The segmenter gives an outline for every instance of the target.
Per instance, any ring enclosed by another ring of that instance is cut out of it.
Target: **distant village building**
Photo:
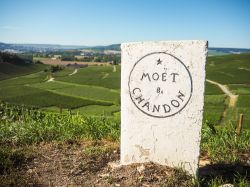
[[[78,55],[74,56],[76,58],[74,59],[80,60],[84,60],[84,56],[82,55]]]
[[[81,50],[80,56],[89,57],[94,55],[95,53],[95,51],[88,49],[83,49],[85,50]]]
[[[55,55],[50,59],[54,60],[61,59],[61,55]]]
[[[120,55],[121,53],[121,51],[113,50],[104,50],[104,54],[109,55]]]

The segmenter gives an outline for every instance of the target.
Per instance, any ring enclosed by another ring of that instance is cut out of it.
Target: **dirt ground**
[[[54,60],[47,58],[43,58],[45,59],[40,59],[41,62],[45,64],[54,65],[61,65],[65,66],[69,64],[73,64],[72,65],[76,63],[76,64],[83,65],[87,65],[92,66],[90,65],[96,66],[94,65],[105,66],[110,66],[110,62],[88,62],[72,61],[61,61],[60,59],[56,59]]]
[[[218,86],[229,98],[229,107],[233,107],[236,106],[237,101],[238,99],[238,95],[233,94],[226,85],[223,85],[217,82],[210,80],[207,79],[206,81],[210,83]]]
[[[94,145],[90,142],[67,142],[65,143],[50,143],[29,147],[33,154],[33,158],[18,168],[9,173],[0,175],[1,186],[99,186],[103,187],[108,186],[143,186],[147,187],[152,186],[193,186],[192,178],[182,171],[164,166],[157,165],[152,163],[142,164],[135,164],[127,166],[119,166],[118,162],[119,160],[119,145],[116,143],[108,142],[104,142]],[[249,166],[236,165],[238,166],[205,165],[210,162],[206,162],[200,171],[204,181],[209,180],[213,177],[218,176],[223,176],[230,177],[234,176],[235,172],[250,172]],[[204,155],[202,160],[208,160],[208,158]]]

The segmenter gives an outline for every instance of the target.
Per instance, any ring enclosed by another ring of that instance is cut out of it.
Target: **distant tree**
[[[73,56],[62,56],[61,59],[63,61],[75,61],[75,57]]]
[[[33,59],[32,55],[27,55],[7,53],[0,52],[0,57],[4,63],[5,62],[6,62],[18,65],[22,65],[33,64],[33,60],[31,59]]]
[[[100,57],[94,57],[93,61],[96,62],[101,62],[102,60],[102,58]]]
[[[51,66],[50,69],[51,73],[54,73],[62,70],[65,68],[62,66],[57,65],[55,66]]]

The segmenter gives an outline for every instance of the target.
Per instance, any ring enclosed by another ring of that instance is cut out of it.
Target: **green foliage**
[[[75,84],[71,83],[67,83],[58,81],[55,81],[51,82],[47,82],[31,85],[33,87],[46,90],[53,90],[53,93],[57,93],[63,95],[71,96],[86,99],[94,100],[98,101],[115,102],[115,100],[119,99],[119,94],[117,91],[113,91],[109,89],[101,87],[92,86]]]
[[[74,76],[68,76],[74,70],[70,68],[66,68],[63,70],[52,74],[57,80],[53,82],[46,82],[48,79],[48,74],[44,72],[41,72],[20,77],[6,80],[0,81],[0,100],[10,103],[18,105],[24,105],[28,107],[37,108],[46,108],[43,110],[51,111],[51,106],[54,112],[59,112],[61,108],[68,110],[69,109],[74,109],[79,108],[79,113],[86,115],[92,115],[99,116],[103,114],[110,116],[119,109],[120,99],[118,90],[115,90],[98,86],[76,84],[76,83],[56,81],[60,78],[68,78]],[[106,70],[106,67],[94,67],[100,70]],[[98,72],[104,77],[105,73]],[[112,70],[113,74],[113,70],[110,66],[107,70]],[[95,78],[96,84],[99,81]],[[116,106],[108,107],[115,104]],[[74,110],[73,112],[75,113],[78,111]],[[90,76],[94,79],[93,75]],[[79,79],[83,79],[80,76]],[[90,106],[85,108],[84,106]]]
[[[50,66],[50,71],[53,73],[63,70],[65,68],[62,66],[57,65],[54,65]]]
[[[226,96],[224,95],[206,95],[205,98],[204,116],[204,121],[210,121],[208,122],[214,125],[218,125],[220,122],[222,118],[223,113],[226,106],[225,104]]]
[[[207,152],[210,157],[212,162],[217,163],[231,163],[240,162],[239,155],[240,153],[244,153],[245,151],[249,150],[250,146],[250,141],[249,143],[250,136],[250,132],[248,131],[243,131],[241,135],[237,135],[235,128],[232,124],[230,127],[222,127],[218,129],[216,129],[207,122],[206,122],[203,129],[202,130],[202,150],[206,152]]]
[[[240,114],[243,114],[243,129],[248,130],[246,129],[250,130],[250,112],[249,107],[238,107],[240,108],[236,108],[236,114],[237,116],[235,124],[238,124]]]
[[[7,63],[8,62],[3,62],[5,63],[0,63],[0,80],[8,79],[11,78],[24,75],[41,71],[46,68],[46,66],[42,64],[32,64],[28,66],[19,66]]]
[[[119,139],[119,133],[118,128],[119,130],[119,124],[117,123],[110,123],[110,122],[107,118],[103,117],[99,119],[91,117],[87,117],[85,118],[86,122],[85,124],[86,128],[87,133],[88,132],[85,136],[89,139],[91,139],[95,141],[100,140],[106,137],[106,138],[115,140]]]
[[[73,109],[75,113],[78,110],[80,114],[99,116],[103,114],[111,116],[120,104],[119,90],[120,88],[120,66],[116,66],[115,73],[112,66],[94,66],[80,69],[76,74],[69,76],[74,70],[71,68],[66,68],[61,71],[51,74],[55,78],[55,82],[46,82],[48,79],[48,73],[42,72],[7,80],[0,81],[0,100],[6,101],[17,104],[24,104],[28,106],[40,108],[44,107],[59,112],[58,108]],[[217,81],[224,84],[230,81],[233,83],[241,79],[240,84],[228,85],[236,94],[240,94],[237,108],[232,111],[230,109],[225,121],[226,123],[231,119],[233,123],[237,123],[239,113],[245,113],[244,128],[250,127],[249,118],[249,100],[248,96],[250,92],[249,86],[247,84],[249,77],[249,64],[250,54],[242,54],[240,55],[233,55],[208,57],[207,72],[207,78]],[[227,106],[226,99],[223,95],[222,91],[216,85],[206,82],[205,95],[206,93],[204,119],[216,125],[222,122],[222,115]],[[69,50],[64,53],[78,55],[79,51]],[[223,100],[215,99],[217,98],[223,98]],[[246,97],[241,97],[242,93]],[[6,68],[10,71],[11,68]]]
[[[47,80],[47,74],[46,74],[43,72],[38,72],[40,73],[28,74],[30,75],[21,76],[13,78],[0,81],[0,87],[2,90],[8,87],[13,87],[29,85],[29,84],[42,82],[46,80]]]
[[[61,57],[62,62],[63,61],[74,61],[75,59],[76,58],[72,55],[66,55],[68,56],[64,55]]]
[[[66,67],[68,68],[64,68],[63,70],[53,73],[53,77],[57,80],[57,77],[68,77],[70,73],[71,75],[72,71],[73,73],[75,69],[70,67]]]
[[[237,104],[237,107],[249,107],[250,105],[250,95],[242,95],[240,96],[239,96]]]
[[[28,57],[21,57],[15,54],[3,53],[0,52],[0,80],[8,79],[11,78],[19,76],[37,72],[43,70],[46,66],[47,65],[39,64],[34,64],[32,60]]]
[[[238,178],[235,185],[239,187],[249,187],[250,185],[250,184],[249,180],[245,177],[238,176]]]
[[[224,123],[227,124],[231,123],[235,125],[234,126],[238,125],[240,114],[241,114],[245,115],[242,117],[244,118],[243,121],[243,130],[245,130],[250,129],[250,112],[249,107],[245,108],[247,107],[235,107],[233,108],[231,107],[227,109],[227,114],[224,120]]]
[[[227,110],[227,114],[224,121],[225,124],[231,123],[235,125],[236,127],[237,123],[238,125],[239,119],[240,114],[243,114],[243,130],[249,130],[250,128],[250,101],[250,95],[240,95],[239,94],[237,103],[235,107],[229,107]]]
[[[216,177],[210,180],[206,186],[213,187],[217,187],[221,186],[225,184],[232,184],[236,187],[249,187],[250,183],[249,182],[246,178],[247,177],[242,176],[238,175],[240,176],[235,176],[235,177],[232,182],[228,182],[228,180],[226,180],[221,177]]]
[[[119,123],[116,121],[105,118],[106,117],[98,118],[86,117],[79,115],[61,114],[63,115],[52,113],[45,113],[37,111],[8,106],[1,104],[0,123],[0,145],[10,144],[13,145],[17,145],[30,144],[42,142],[49,142],[55,140],[61,141],[66,140],[89,139],[96,141],[100,140],[104,138],[112,139],[117,140],[119,137]]]
[[[112,89],[120,89],[120,66],[118,66],[116,67],[117,71],[115,72],[113,72],[113,67],[111,66],[94,66],[89,67],[81,69],[78,70],[78,73],[71,76],[57,78],[59,79],[56,80],[84,85],[90,85],[99,86]]]
[[[218,95],[216,94],[220,95],[218,94],[224,94],[220,88],[216,85],[212,84],[208,82],[206,82],[205,87],[205,94],[208,95]]]
[[[91,62],[112,62],[117,65],[118,64],[121,62],[121,58],[120,55],[113,55],[99,54],[97,53],[91,56],[83,56],[85,57],[78,56],[67,60],[74,61],[72,60],[76,61]]]
[[[73,109],[84,106],[93,105],[98,105],[98,104],[102,105],[106,105],[108,106],[113,104],[111,103],[106,102],[91,100],[87,99],[79,98],[63,95],[56,94],[51,92],[44,91],[44,92],[35,93],[30,95],[26,95],[13,97],[4,98],[6,102],[19,105],[23,105],[24,102],[26,106],[37,108],[52,106],[56,106],[62,108]]]
[[[240,95],[250,95],[250,85],[246,84],[230,84],[229,86],[230,90],[232,90],[235,94]],[[250,72],[249,73],[250,75]]]
[[[0,81],[0,100],[19,105],[24,105],[37,108],[52,106],[56,106],[60,108],[64,108],[73,109],[79,107],[90,105],[97,105],[108,106],[113,104],[111,102],[101,101],[96,100],[97,97],[94,93],[93,97],[96,99],[87,98],[89,97],[84,98],[80,98],[76,96],[72,93],[72,95],[68,94],[58,91],[58,93],[54,92],[47,91],[46,89],[50,90],[68,87],[75,87],[70,84],[56,83],[51,82],[44,82],[46,77],[46,73],[37,73],[17,78]],[[98,94],[102,94],[104,98],[109,97],[111,101],[111,96],[114,97],[115,94],[117,95],[116,98],[120,95],[117,94],[112,92],[110,95],[104,92],[110,90],[104,88],[102,89],[97,88]],[[88,91],[89,95],[91,95],[91,91],[95,91],[93,89],[88,90],[88,87],[85,86],[84,89]]]
[[[208,58],[208,62],[206,67],[207,71],[207,79],[210,79],[218,82],[224,84],[249,84],[250,82],[249,76],[250,62],[249,64],[250,57],[250,53],[245,53],[247,54],[233,55],[217,56],[213,56]]]
[[[244,115],[243,124],[243,128],[250,129],[250,107],[249,109],[250,105],[250,95],[240,95],[238,99],[237,105],[236,108],[236,112],[235,112],[238,118],[240,114],[243,114]]]
[[[65,88],[69,88],[73,87],[72,85],[63,83],[64,82],[53,81],[51,82],[45,82],[28,85],[31,87],[40,89],[45,90],[56,90]]]
[[[35,94],[40,93],[45,91],[39,89],[27,87],[28,86],[21,86],[23,85],[19,86],[5,87],[0,88],[0,99],[2,100],[6,100],[4,99],[10,98],[22,96]]]
[[[88,106],[77,108],[72,111],[76,113],[78,112],[80,114],[91,116],[98,116],[102,115],[107,116],[112,116],[115,112],[119,112],[120,110],[120,106],[114,105],[109,106],[93,105],[88,105]]]
[[[28,55],[18,54],[8,53],[0,52],[0,62],[7,62],[11,64],[19,65],[20,66],[24,65],[31,64],[33,63],[32,58],[32,56]]]
[[[217,105],[223,105],[225,102],[226,96],[224,95],[206,95],[205,98],[205,104],[208,105],[214,105],[212,106]]]
[[[22,146],[28,144],[34,144],[43,142],[76,140],[83,139],[92,140],[95,142],[105,139],[110,139],[118,141],[120,134],[120,125],[119,121],[120,117],[119,97],[120,81],[120,66],[116,66],[117,71],[113,73],[113,67],[103,67],[90,67],[79,70],[77,74],[69,76],[73,69],[67,68],[61,71],[53,73],[52,76],[56,78],[56,82],[45,82],[48,78],[47,73],[43,72],[36,73],[25,76],[0,81],[0,99],[11,103],[20,105],[25,104],[25,106],[14,106],[7,104],[0,104],[0,172],[8,173],[14,168],[19,167],[31,157],[29,153],[20,148],[10,148],[10,146]],[[205,125],[202,131],[202,142],[201,146],[203,151],[207,152],[213,163],[237,163],[242,161],[239,156],[250,150],[249,144],[250,134],[248,130],[250,119],[249,100],[250,102],[249,75],[249,63],[250,55],[243,54],[241,55],[232,55],[216,57],[208,57],[209,61],[207,67],[207,78],[217,81],[224,84],[235,83],[228,86],[236,93],[240,95],[236,107],[227,109],[227,115],[224,121],[225,126],[214,126],[219,124],[227,103],[226,97],[217,86],[206,83],[205,109],[204,116]],[[0,63],[0,79],[4,79],[19,75],[37,71],[40,67],[36,65],[29,66],[29,70],[11,63]],[[110,151],[110,147],[100,146],[96,146],[85,149],[85,154],[90,156],[95,155],[103,155]],[[239,113],[244,113],[244,119],[242,135],[238,136],[235,131],[235,127],[238,121]],[[211,180],[208,185],[211,186],[217,186],[229,182],[222,178],[218,177]],[[247,179],[240,175],[233,183],[237,186],[249,186]],[[38,108],[43,108],[47,111],[59,111],[59,108],[66,108],[61,115],[57,113],[43,112],[30,109],[31,107]],[[175,182],[165,184],[176,184],[179,179],[177,174],[177,178],[169,179]],[[67,109],[71,109],[76,115],[67,113]],[[105,117],[101,115],[110,116],[116,117]],[[41,64],[41,68],[45,67]]]

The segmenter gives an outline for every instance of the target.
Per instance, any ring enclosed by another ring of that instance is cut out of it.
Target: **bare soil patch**
[[[207,79],[206,81],[212,84],[216,85],[228,96],[230,100],[229,101],[229,107],[234,107],[236,105],[238,97],[238,95],[233,94],[226,85],[223,85],[217,82],[210,80]]]
[[[74,65],[72,64],[87,65],[92,66],[90,65],[98,66],[96,65],[105,66],[110,66],[110,62],[89,62],[73,61],[62,61],[59,59],[54,60],[47,58],[49,59],[44,58],[46,59],[41,59],[41,62],[45,64],[54,65],[60,65],[65,66],[69,64]]]
[[[47,81],[48,82],[52,82],[56,79],[54,77],[50,77]]]
[[[78,71],[78,69],[76,69],[70,74],[68,75],[71,76],[77,73]]]
[[[178,169],[163,166],[152,163],[136,164],[125,166],[115,165],[119,159],[119,144],[107,141],[96,144],[92,142],[79,142],[67,141],[69,142],[57,143],[46,143],[30,147],[34,155],[33,159],[22,166],[11,172],[0,175],[1,186],[99,186],[103,187],[108,186],[146,186],[144,187],[153,186],[193,186],[192,177],[188,175],[184,172]],[[233,166],[227,165],[224,167],[220,165],[216,166],[208,165],[201,168],[201,173],[204,178],[204,182],[221,174],[221,176],[227,176],[228,171],[230,177],[235,173],[234,171],[243,173],[249,170],[249,166],[240,166],[242,165]],[[202,160],[206,160],[210,159],[206,155],[202,155]]]
[[[32,148],[35,155],[33,160],[12,172],[7,174],[0,175],[0,180],[4,181],[0,186],[7,186],[11,185],[16,186],[103,186],[162,186],[166,184],[176,184],[174,186],[189,186],[191,177],[179,170],[151,163],[143,164],[135,164],[127,166],[112,167],[112,163],[118,161],[120,156],[119,154],[118,143],[104,142],[93,146],[91,142],[83,143],[68,142],[66,143],[59,143],[41,144],[38,146]]]

